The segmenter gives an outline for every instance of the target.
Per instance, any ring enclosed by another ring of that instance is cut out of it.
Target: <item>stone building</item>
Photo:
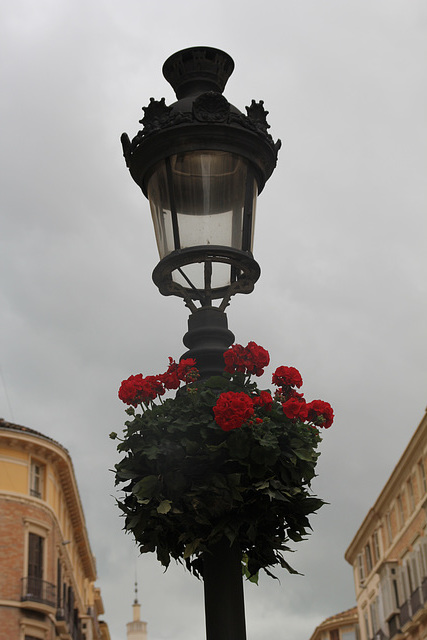
[[[358,614],[357,607],[353,607],[353,608],[332,616],[324,620],[321,624],[317,626],[310,639],[311,640],[359,640],[359,635]]]
[[[345,554],[345,558],[353,567],[361,640],[407,639],[420,640],[427,637],[427,537],[426,533],[427,483],[427,414],[425,414],[375,503],[366,516]]]
[[[0,640],[110,640],[108,625],[99,618],[104,612],[100,590],[95,586],[96,567],[90,546],[82,507],[70,456],[66,449],[57,442],[32,429],[0,420]]]

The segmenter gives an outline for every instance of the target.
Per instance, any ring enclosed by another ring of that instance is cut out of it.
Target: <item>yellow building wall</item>
[[[29,454],[8,448],[0,448],[0,491],[27,494],[29,489]]]

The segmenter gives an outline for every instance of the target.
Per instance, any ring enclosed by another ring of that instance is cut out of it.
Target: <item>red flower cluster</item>
[[[333,424],[334,415],[333,410],[330,404],[321,400],[315,400],[307,404],[308,414],[308,420],[317,426],[325,428],[329,428]]]
[[[302,398],[292,397],[282,403],[283,412],[286,416],[291,419],[298,418],[304,421],[308,415],[308,411],[306,401]]]
[[[331,406],[329,403],[319,400],[315,400],[309,403],[306,402],[302,394],[295,394],[282,403],[283,412],[288,418],[293,419],[297,418],[301,420],[310,422],[318,427],[328,428],[332,425],[334,417],[333,411]]]
[[[165,373],[160,375],[159,378],[164,386],[168,390],[176,389],[180,386],[180,382],[182,381],[187,383],[198,379],[199,375],[198,371],[195,367],[196,363],[194,359],[189,359],[181,360],[178,364],[169,356],[169,367]]]
[[[306,403],[303,394],[296,391],[294,387],[300,388],[303,383],[302,378],[297,368],[282,366],[277,368],[272,377],[272,383],[281,388],[277,393],[277,397],[283,400],[282,405],[284,414],[290,419],[299,419],[303,421],[308,421],[319,427],[329,428],[333,421],[334,416],[332,408],[329,403],[318,400]]]
[[[303,385],[302,377],[295,367],[279,366],[273,374],[272,381],[278,388],[274,395],[275,401],[281,403],[284,415],[289,419],[308,422],[317,427],[329,428],[333,424],[334,414],[329,403],[319,400],[306,403],[303,395],[295,390]],[[165,373],[154,376],[143,377],[142,374],[134,375],[123,381],[119,390],[119,398],[128,405],[148,404],[167,390],[177,389],[181,382],[189,383],[199,379],[199,373],[194,359],[185,359],[177,363],[169,357],[169,366]],[[236,429],[247,423],[251,425],[262,423],[266,413],[271,411],[274,401],[269,391],[259,391],[257,395],[251,396],[244,392],[230,392],[221,393],[213,410],[216,423],[225,431]],[[249,375],[254,374],[258,376],[262,375],[270,360],[268,352],[254,342],[249,342],[246,348],[236,343],[224,353],[225,371],[231,374],[239,372]]]
[[[238,372],[260,376],[264,374],[264,368],[269,365],[270,360],[269,353],[264,349],[251,340],[246,347],[238,344],[234,345],[224,353],[225,371],[231,374]]]
[[[254,415],[254,409],[252,400],[245,392],[225,392],[220,395],[214,409],[215,420],[222,430],[229,431],[240,427]]]
[[[298,370],[293,367],[281,366],[277,368],[272,377],[272,382],[277,386],[283,388],[294,387],[300,388],[303,383],[302,378]]]
[[[195,368],[196,363],[194,359],[185,359],[177,363],[171,358],[169,358],[169,367],[165,373],[154,376],[149,376],[143,377],[142,374],[132,375],[126,380],[122,381],[118,394],[119,398],[126,404],[136,406],[142,403],[147,404],[155,398],[164,394],[166,390],[178,389],[181,381],[187,383],[196,380],[199,376],[198,370]]]
[[[126,404],[136,406],[141,403],[147,403],[153,400],[158,396],[164,394],[165,390],[159,377],[153,376],[144,377],[140,374],[130,376],[127,380],[122,381],[118,394],[119,398]]]

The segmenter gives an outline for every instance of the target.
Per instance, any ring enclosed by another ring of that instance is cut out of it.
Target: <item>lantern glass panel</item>
[[[250,251],[252,248],[252,242],[257,190],[256,181],[248,175],[248,162],[242,157],[226,152],[200,150],[174,155],[159,163],[149,181],[148,193],[159,252],[161,259],[175,250],[199,246],[219,245],[242,250],[244,215],[247,180],[253,181],[253,192]]]

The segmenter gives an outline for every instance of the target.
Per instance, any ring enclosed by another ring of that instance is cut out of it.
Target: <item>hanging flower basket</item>
[[[279,367],[273,375],[274,392],[259,389],[252,376],[261,376],[269,362],[268,352],[251,341],[245,348],[236,344],[224,354],[225,374],[200,382],[194,360],[184,360],[177,364],[171,359],[166,373],[156,376],[133,375],[120,386],[119,397],[129,406],[127,412],[130,417],[117,448],[124,456],[115,467],[116,485],[126,483],[118,503],[125,517],[125,529],[133,534],[141,552],[156,552],[158,560],[167,568],[172,558],[185,564],[196,576],[203,575],[202,554],[224,539],[238,546],[242,553],[242,571],[253,581],[261,568],[271,575],[270,568],[278,565],[295,572],[282,555],[289,550],[288,543],[302,540],[310,531],[308,516],[320,508],[324,502],[310,493],[310,483],[314,476],[318,456],[319,428],[328,428],[333,422],[333,411],[328,403],[318,400],[307,403],[298,390],[303,383],[299,373],[294,367]],[[171,389],[178,389],[176,397],[163,400],[164,392]]]

